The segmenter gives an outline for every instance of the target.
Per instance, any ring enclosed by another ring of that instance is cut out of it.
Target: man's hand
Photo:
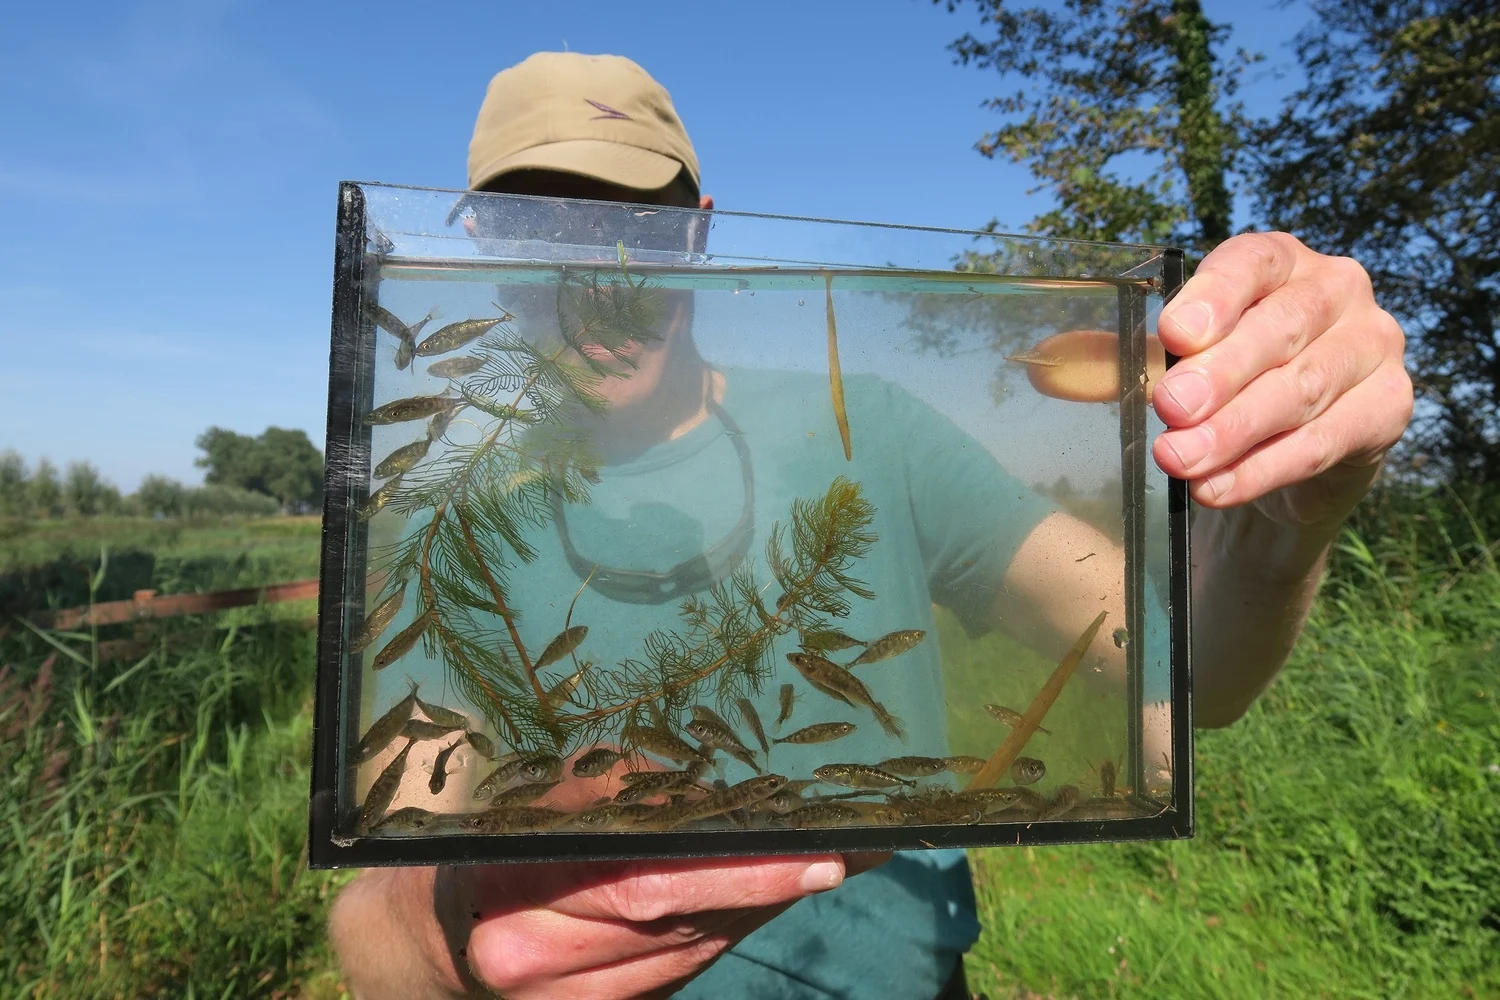
[[[333,942],[358,1000],[502,996],[510,1000],[587,997],[600,999],[668,997],[741,939],[804,896],[834,888],[848,876],[882,863],[890,855],[832,856],[798,858],[745,858],[538,864],[375,870],[362,874],[339,899],[330,921]]]
[[[1367,273],[1354,260],[1317,254],[1286,233],[1235,236],[1210,253],[1164,311],[1157,327],[1164,346],[1181,359],[1155,389],[1153,405],[1170,429],[1155,441],[1155,459],[1167,474],[1190,480],[1190,494],[1202,506],[1221,509],[1253,503],[1262,514],[1285,527],[1330,527],[1342,521],[1368,490],[1388,449],[1401,437],[1412,414],[1413,389],[1403,365],[1404,338],[1398,323],[1375,303]]]

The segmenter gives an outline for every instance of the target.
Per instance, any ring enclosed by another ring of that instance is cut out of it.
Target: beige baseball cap
[[[700,170],[691,142],[666,90],[633,61],[622,56],[542,51],[499,73],[490,81],[469,146],[468,185],[472,191],[511,171],[537,169],[582,175],[629,188],[648,190],[666,187],[684,167],[697,187]]]

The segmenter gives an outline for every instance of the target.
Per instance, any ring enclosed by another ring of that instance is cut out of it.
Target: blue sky
[[[126,491],[152,471],[196,482],[194,437],[211,424],[256,434],[270,424],[304,428],[320,446],[324,424],[335,191],[340,178],[462,188],[469,130],[489,76],[537,49],[613,52],[633,57],[668,88],[695,142],[708,190],[725,209],[973,228],[994,217],[1018,227],[1041,207],[1023,170],[979,156],[972,143],[998,120],[979,103],[1001,90],[993,74],[955,66],[944,46],[976,21],[969,8],[953,14],[926,1],[682,3],[311,3],[168,0],[161,2],[17,6],[0,41],[0,447],[62,463],[87,459]],[[1242,21],[1233,40],[1271,56],[1244,96],[1254,110],[1267,110],[1295,80],[1270,71],[1291,65],[1285,44],[1308,17],[1300,3],[1283,9],[1270,0],[1204,0],[1210,18]]]

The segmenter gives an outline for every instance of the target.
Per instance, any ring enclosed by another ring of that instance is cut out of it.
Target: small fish
[[[624,816],[624,806],[613,803],[610,803],[589,808],[574,814],[568,823],[588,829],[602,829],[614,826],[627,826],[634,822],[634,818]]]
[[[708,722],[722,729],[733,732],[733,727],[724,719],[706,705],[698,704],[691,707],[691,712],[695,720]]]
[[[467,833],[494,834],[528,830],[548,829],[566,820],[569,814],[549,808],[520,805],[494,808],[467,816],[457,824],[460,830]]]
[[[465,733],[465,738],[478,754],[486,758],[493,760],[495,756],[495,748],[492,741],[482,733],[468,729]]]
[[[462,744],[463,740],[456,740],[455,742],[441,751],[435,759],[429,783],[430,793],[434,795],[440,794],[445,786],[447,774],[447,764],[453,752]]]
[[[404,370],[410,366],[415,353],[415,341],[414,337],[409,336],[401,338],[395,353],[394,360],[397,370]]]
[[[626,755],[604,747],[598,747],[576,759],[572,767],[573,776],[588,778],[597,777],[604,774]]]
[[[427,374],[438,377],[452,379],[462,378],[480,369],[486,363],[483,358],[468,356],[462,356],[434,362],[427,367]]]
[[[1101,763],[1098,772],[1102,797],[1109,798],[1114,796],[1116,783],[1116,768],[1113,762],[1107,759]]]
[[[1040,780],[1046,773],[1045,763],[1038,759],[1027,757],[1017,757],[1011,766],[1009,772],[1012,779],[1019,785],[1030,785]]]
[[[466,729],[470,720],[463,714],[443,706],[435,705],[418,698],[416,702],[417,707],[433,722],[446,726],[451,730]]]
[[[899,825],[905,820],[902,810],[888,803],[851,800],[843,803],[848,808],[852,810],[867,823],[878,825]]]
[[[806,804],[797,790],[784,786],[760,803],[760,807],[778,814],[789,812]]]
[[[580,685],[588,664],[584,664],[574,673],[548,690],[545,694],[544,700],[548,707],[557,708],[564,704],[572,695]]]
[[[496,807],[519,805],[528,805],[540,798],[560,783],[557,779],[545,781],[532,782],[513,787],[500,792],[491,799],[491,806]]]
[[[401,338],[409,335],[409,327],[391,312],[378,304],[372,302],[365,304],[365,311],[368,317],[377,327],[382,328],[395,337]]]
[[[759,716],[750,700],[742,697],[737,700],[736,704],[742,719],[755,737],[763,752],[769,753],[769,744]]]
[[[768,797],[784,786],[787,780],[785,776],[773,774],[763,774],[723,789],[714,791],[696,802],[684,803],[686,814],[678,821],[689,822],[744,808]]]
[[[366,425],[383,425],[427,418],[449,410],[463,403],[462,399],[441,395],[430,395],[399,399],[376,408],[368,413],[363,420]]]
[[[945,758],[945,769],[956,774],[971,774],[976,773],[982,769],[986,762],[984,758],[968,755],[959,755]]]
[[[657,805],[637,802],[619,805],[619,818],[622,823],[629,824],[634,824],[650,816],[662,807]]]
[[[823,629],[802,632],[800,644],[805,651],[820,653],[835,652],[867,644],[836,629]]]
[[[998,810],[1010,807],[1022,801],[1022,789],[1014,788],[987,788],[970,790],[957,794],[953,797],[955,801],[978,805],[987,810]]]
[[[440,739],[459,729],[463,726],[449,726],[413,718],[405,723],[399,735],[403,738],[421,741]]]
[[[1042,820],[1047,820],[1059,818],[1068,812],[1078,803],[1080,795],[1078,789],[1072,785],[1064,785],[1058,790],[1041,811],[1038,818]]]
[[[888,735],[904,741],[904,730],[900,719],[889,713],[881,703],[875,700],[864,683],[846,669],[817,654],[789,653],[786,657],[812,685],[825,694],[851,705],[858,704],[870,709]]]
[[[383,479],[403,475],[424,458],[431,445],[430,438],[424,438],[398,448],[379,463],[372,472],[372,478]]]
[[[442,819],[442,815],[417,807],[405,807],[391,813],[374,824],[370,829],[369,833],[408,833],[419,832],[435,824]]]
[[[910,777],[928,777],[944,771],[947,761],[943,758],[916,756],[902,756],[883,761],[875,766],[890,773]]]
[[[454,417],[463,407],[456,406],[432,416],[428,423],[427,435],[428,441],[436,441],[442,438]]]
[[[473,797],[477,799],[491,796],[502,786],[519,774],[529,781],[548,780],[545,771],[531,765],[537,762],[537,757],[528,755],[516,754],[502,761],[497,768],[474,789]],[[541,764],[545,764],[546,755],[542,755]]]
[[[432,614],[429,610],[420,616],[398,634],[376,655],[372,664],[372,669],[377,671],[386,668],[398,660],[413,648],[431,624]]]
[[[832,292],[833,274],[825,274],[827,340],[830,386],[833,409],[841,440],[846,461],[852,461],[852,451],[849,422],[846,410],[838,347],[834,304]]]
[[[812,772],[815,777],[822,781],[854,788],[882,788],[900,785],[915,787],[917,783],[889,773],[869,765],[845,763],[825,765],[817,768]]]
[[[878,662],[901,654],[913,648],[921,642],[925,636],[925,630],[902,630],[889,633],[869,643],[865,650],[854,660],[850,662],[849,667]]]
[[[700,718],[688,723],[684,728],[693,738],[698,740],[708,747],[721,750],[750,767],[759,774],[763,771],[754,761],[753,757],[748,750],[732,731],[725,725]]]
[[[588,632],[588,626],[573,626],[562,632],[549,643],[533,664],[537,670],[558,661],[573,652],[584,640]]]
[[[1034,816],[1040,812],[1047,804],[1047,799],[1032,789],[1023,787],[1017,787],[1008,790],[1016,793],[1020,796],[1016,804],[1019,808]]]
[[[368,647],[386,629],[402,607],[406,583],[402,582],[392,594],[366,615],[359,632],[349,646],[350,652],[359,652]]]
[[[786,683],[781,686],[779,696],[779,714],[775,724],[778,728],[789,719],[793,711],[796,699],[794,684]]]
[[[856,731],[856,725],[844,722],[836,722],[810,725],[773,741],[778,744],[785,743],[801,745],[829,742],[846,736]]]
[[[1123,648],[1129,642],[1129,633],[1126,628],[1121,627],[1114,630],[1112,634],[1113,642],[1117,648]]]
[[[398,476],[391,479],[369,496],[359,510],[359,520],[367,521],[382,509],[399,490],[402,478]]]
[[[396,704],[371,726],[354,750],[352,756],[353,762],[360,763],[370,759],[397,737],[404,725],[408,720],[416,703],[416,689],[415,685],[409,694]]]
[[[682,763],[687,763],[704,758],[702,754],[677,736],[663,729],[636,726],[629,729],[623,734],[630,744],[644,751]]]
[[[1040,354],[1033,349],[1028,351],[1008,356],[1004,360],[1027,365],[1050,368],[1063,366],[1064,360],[1058,356]]]
[[[462,320],[446,325],[416,345],[415,352],[418,356],[429,356],[441,354],[458,349],[490,331],[495,326],[514,317],[508,313],[500,318],[486,318]]]
[[[789,826],[800,828],[839,826],[851,824],[860,818],[860,813],[850,806],[840,803],[815,803],[784,812],[780,819]]]
[[[997,704],[985,704],[983,709],[998,721],[1007,726],[1014,727],[1020,723],[1022,716],[1013,710]],[[1038,725],[1035,732],[1051,735],[1050,731]]]
[[[410,741],[373,782],[362,805],[356,821],[356,830],[362,833],[368,832],[375,822],[381,818],[393,800],[398,789],[404,772],[408,754],[417,741]]]
[[[949,800],[932,802],[912,803],[900,807],[903,821],[915,825],[945,825],[978,823],[983,817],[984,811],[982,806]]]
[[[562,758],[555,754],[537,754],[523,758],[518,773],[523,780],[530,782],[542,782],[557,779],[561,775],[563,763]]]
[[[621,804],[630,804],[668,791],[690,782],[682,773],[674,771],[662,771],[658,772],[637,772],[644,776],[632,782],[615,795],[614,802]]]

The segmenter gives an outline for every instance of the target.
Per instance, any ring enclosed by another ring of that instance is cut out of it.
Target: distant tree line
[[[189,486],[163,475],[147,475],[134,493],[124,494],[89,462],[71,462],[61,474],[49,459],[41,458],[32,469],[15,450],[0,451],[0,516],[31,518],[93,517],[98,516],[191,517],[237,515],[268,516],[280,513],[301,513],[321,507],[323,457],[303,431],[271,427],[258,436],[243,435],[213,426],[196,439],[203,454],[195,463],[206,470],[204,486]]]

